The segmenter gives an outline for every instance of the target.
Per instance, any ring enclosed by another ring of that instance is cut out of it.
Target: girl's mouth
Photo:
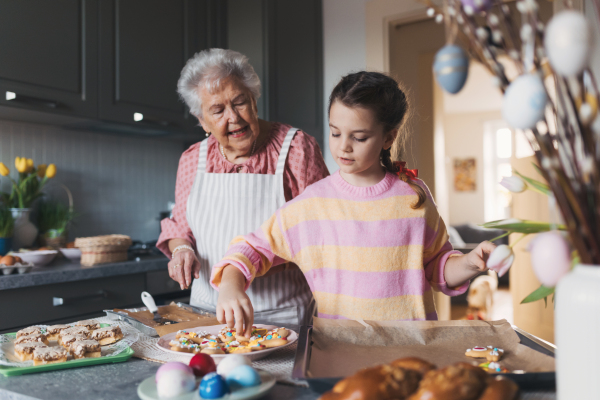
[[[237,138],[243,136],[248,130],[249,125],[244,127],[233,131],[228,132],[228,135],[232,136],[233,138]]]
[[[355,161],[350,159],[339,157],[339,159],[342,164],[349,165],[353,163]]]

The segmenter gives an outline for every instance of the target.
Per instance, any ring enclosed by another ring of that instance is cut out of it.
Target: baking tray
[[[296,354],[292,374],[292,378],[306,380],[313,391],[321,394],[332,389],[335,384],[344,377],[334,378],[311,378],[306,375],[310,362],[312,341],[312,326],[302,326],[299,331],[299,335]],[[523,373],[512,373],[498,374],[509,378],[516,382],[522,390],[549,389],[554,390],[556,383],[556,376],[555,372],[525,372]],[[520,340],[521,344],[526,346],[534,350],[550,356],[555,357],[556,346],[525,331],[513,325],[512,326]]]
[[[144,334],[150,336],[159,336],[157,332],[154,328],[143,323],[133,318],[126,314],[120,312],[116,312],[112,310],[103,310],[110,320],[122,321],[132,326]],[[216,317],[215,313],[198,307],[183,303],[177,302],[175,305],[185,310],[209,317]],[[136,308],[124,309],[127,311],[132,312],[149,311],[145,306],[141,308]],[[165,306],[158,306],[159,309]]]

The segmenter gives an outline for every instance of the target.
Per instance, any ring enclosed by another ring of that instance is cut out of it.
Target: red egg
[[[212,372],[216,372],[216,365],[213,359],[210,355],[202,353],[198,353],[193,356],[189,363],[189,365],[192,369],[195,376],[200,377]]]

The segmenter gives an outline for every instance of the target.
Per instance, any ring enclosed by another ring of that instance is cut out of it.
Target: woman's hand
[[[187,249],[180,249],[172,256],[172,260],[168,264],[169,276],[180,284],[181,290],[189,288],[192,282],[192,274],[197,280],[199,277],[200,263],[195,254],[194,251]],[[178,239],[174,239],[169,243],[169,247],[173,249],[181,244],[177,242],[172,244],[172,242]],[[182,244],[189,246],[189,242],[181,240]]]
[[[490,255],[496,247],[496,245],[488,241],[483,241],[476,248],[467,254],[448,258],[444,272],[444,276],[448,287],[457,287],[480,273],[488,270],[486,263]]]
[[[226,323],[229,328],[235,328],[237,333],[244,332],[244,336],[251,337],[254,316],[251,302],[244,290],[246,280],[243,274],[235,267],[231,265],[224,266],[221,282],[219,286],[219,294],[216,312],[216,316],[219,322]]]

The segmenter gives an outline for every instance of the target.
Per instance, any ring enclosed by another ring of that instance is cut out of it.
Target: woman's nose
[[[234,124],[238,122],[241,118],[239,114],[236,109],[232,107],[230,108],[228,107],[225,112],[226,112],[226,118],[229,123]]]

